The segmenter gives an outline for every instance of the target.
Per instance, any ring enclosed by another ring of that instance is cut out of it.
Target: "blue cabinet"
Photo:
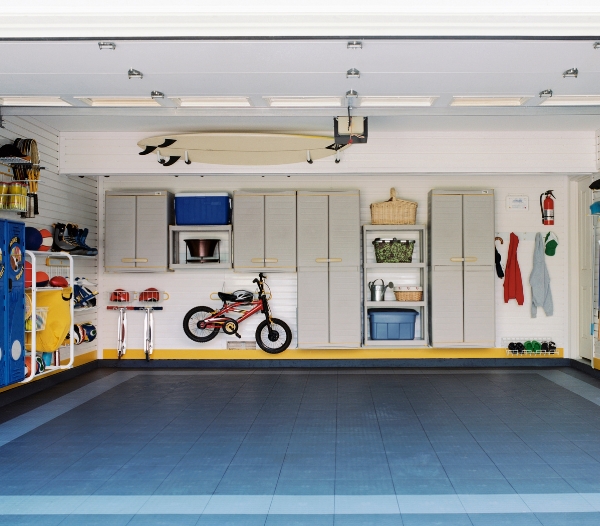
[[[0,220],[0,299],[2,314],[0,322],[0,347],[1,351],[0,364],[0,385],[7,385],[24,380],[24,326],[25,304],[25,274],[24,270],[25,258],[25,223],[7,220]]]

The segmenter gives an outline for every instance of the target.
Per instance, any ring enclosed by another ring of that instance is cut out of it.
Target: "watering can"
[[[394,288],[394,283],[390,282],[386,285],[382,279],[378,279],[368,283],[369,288],[371,292],[371,301],[384,301],[385,292],[387,288]],[[377,284],[380,280],[381,284]]]

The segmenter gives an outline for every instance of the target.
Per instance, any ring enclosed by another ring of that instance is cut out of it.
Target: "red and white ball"
[[[51,232],[49,230],[45,229],[41,229],[40,232],[42,236],[42,243],[39,249],[41,251],[50,251],[52,246],[53,240],[53,236]]]

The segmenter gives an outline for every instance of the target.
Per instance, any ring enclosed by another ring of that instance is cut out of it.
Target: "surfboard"
[[[169,166],[180,160],[188,164],[192,162],[225,165],[272,165],[308,162],[334,155],[339,151],[346,149],[350,145],[336,145],[334,136],[316,136],[289,134],[257,133],[195,133],[191,134],[178,134],[149,137],[138,142],[138,146],[144,150],[138,155],[158,154],[159,162],[164,166]]]

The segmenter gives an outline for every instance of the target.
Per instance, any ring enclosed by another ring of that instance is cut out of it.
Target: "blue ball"
[[[36,251],[41,247],[43,240],[42,233],[41,235],[40,231],[33,227],[25,227],[25,246],[26,250]]]

